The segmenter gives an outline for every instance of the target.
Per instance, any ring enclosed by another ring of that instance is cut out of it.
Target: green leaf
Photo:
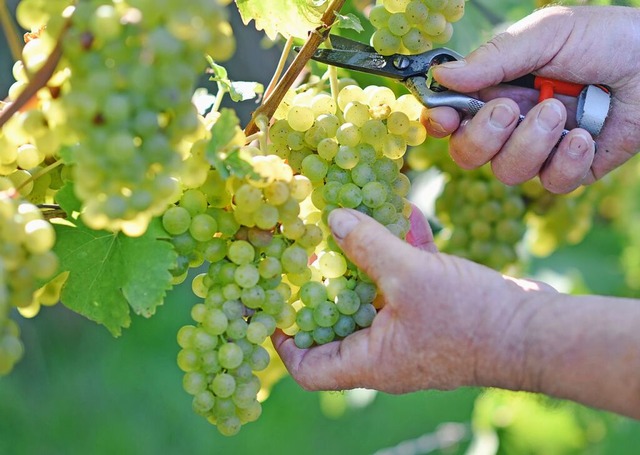
[[[323,2],[310,2],[306,0],[235,0],[245,26],[253,19],[257,30],[263,30],[270,39],[275,39],[280,32],[286,39],[291,36],[299,38],[306,38],[308,32],[321,25],[320,19],[322,15],[321,11]]]
[[[228,92],[234,102],[244,101],[255,98],[258,94],[262,94],[264,90],[263,85],[257,82],[236,81],[232,81],[228,78],[228,74],[226,69],[220,65],[216,64],[211,57],[208,56],[207,59],[209,63],[211,72],[213,75],[209,80],[217,82],[218,88],[221,91]]]
[[[352,29],[359,33],[364,31],[364,29],[359,18],[355,15],[351,13],[344,15],[335,12],[335,14],[338,20],[335,25],[336,25],[340,28],[347,29]]]
[[[149,317],[154,314],[157,306],[162,304],[167,290],[171,288],[171,275],[168,271],[175,265],[176,255],[171,244],[157,237],[166,236],[158,218],[152,222],[150,229],[142,236],[133,238],[120,233],[90,230],[77,219],[75,226],[64,224],[54,224],[57,240],[54,249],[61,262],[60,271],[70,272],[62,292],[61,299],[64,305],[92,320],[103,325],[115,336],[120,336],[122,328],[130,326],[130,306],[136,314]]]
[[[74,185],[72,181],[68,181],[55,193],[55,200],[66,213],[71,216],[75,212],[80,212],[82,204],[76,195],[74,189]]]
[[[234,110],[228,109],[222,109],[218,118],[211,128],[212,137],[207,145],[206,156],[210,164],[216,167],[224,178],[228,178],[228,172],[225,176],[225,167],[223,161],[226,156],[226,149],[236,135],[239,127],[239,120]]]
[[[211,72],[214,76],[209,80],[224,81],[228,81],[228,73],[226,69],[222,66],[218,64],[209,56],[206,57],[210,67]]]
[[[260,179],[260,176],[255,172],[248,156],[243,156],[243,155],[240,149],[235,149],[224,159],[223,164],[229,175],[234,175],[242,178],[245,177],[249,177],[255,179]]]
[[[262,94],[264,91],[264,86],[257,82],[236,81],[231,83],[229,89],[229,93],[233,101],[237,102],[249,100],[255,98],[258,94]]]

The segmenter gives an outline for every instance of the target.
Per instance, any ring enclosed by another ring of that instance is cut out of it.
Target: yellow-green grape
[[[55,276],[59,265],[58,258],[52,251],[55,241],[55,232],[50,223],[45,220],[37,207],[19,198],[14,190],[0,192],[0,376],[9,373],[15,364],[22,357],[23,347],[20,341],[17,325],[7,318],[12,307],[16,307],[28,317],[34,316],[40,308],[38,282],[48,280]]]
[[[54,89],[37,92],[35,109],[15,115],[3,128],[0,137],[0,174],[10,175],[14,172],[45,168],[56,160],[61,146],[65,146],[74,164],[72,173],[76,194],[83,203],[82,217],[86,225],[95,229],[121,230],[132,237],[144,234],[151,218],[159,215],[178,198],[182,189],[179,180],[188,188],[200,187],[208,176],[204,153],[189,149],[206,133],[205,122],[199,118],[191,101],[193,87],[206,62],[202,56],[208,54],[218,61],[229,58],[234,49],[234,40],[223,1],[195,0],[175,15],[175,5],[141,1],[131,5],[117,1],[85,2],[75,5],[72,12],[73,20],[66,20],[61,11],[72,2],[44,2],[25,0],[20,5],[17,18],[25,28],[38,29],[23,49],[22,64],[13,67],[18,86],[10,92],[16,96],[30,75],[41,66],[57,41],[63,25],[69,39],[63,41],[60,71],[54,74],[49,84]],[[30,192],[27,186],[20,192],[35,202],[50,202],[51,194],[43,180]],[[194,221],[203,237],[209,236],[203,229],[203,218]]]
[[[456,22],[464,16],[465,0],[382,0],[370,11],[369,20],[376,30],[371,37],[371,44],[381,55],[390,55],[396,53],[411,54],[413,55],[423,53],[433,48],[435,44],[441,45],[450,40],[453,32],[452,23]]]

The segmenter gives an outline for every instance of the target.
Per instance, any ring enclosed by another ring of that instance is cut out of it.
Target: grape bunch
[[[191,316],[196,324],[183,327],[178,334],[178,342],[182,349],[178,355],[178,365],[185,373],[183,384],[186,391],[193,396],[193,410],[213,423],[225,435],[237,434],[243,424],[254,421],[262,412],[257,397],[262,385],[255,373],[266,369],[270,361],[270,354],[263,345],[276,328],[286,329],[295,323],[296,311],[290,302],[293,288],[309,277],[308,270],[309,255],[322,239],[322,234],[317,226],[305,223],[299,218],[301,202],[309,197],[312,187],[307,178],[293,175],[290,167],[275,155],[265,156],[258,147],[247,146],[240,149],[252,164],[253,173],[245,178],[233,177],[224,182],[216,169],[211,169],[208,180],[199,188],[186,191],[178,204],[166,211],[161,220],[165,228],[173,237],[172,241],[183,259],[174,274],[181,277],[183,267],[195,266],[205,260],[209,263],[207,272],[197,275],[192,282],[193,292],[204,301],[192,307]]]
[[[2,162],[24,173],[47,159],[59,159],[59,148],[67,150],[64,161],[70,165],[76,193],[83,203],[83,220],[90,228],[120,230],[131,236],[143,235],[151,218],[161,214],[180,192],[179,176],[191,144],[203,128],[191,99],[196,79],[206,66],[205,53],[220,60],[229,58],[235,46],[223,1],[197,0],[176,8],[176,3],[161,3],[145,0],[118,1],[100,0],[81,2],[67,8],[60,15],[59,10],[71,2],[42,2],[26,0],[17,13],[22,26],[34,29],[47,25],[25,48],[22,67],[18,65],[15,70],[18,79],[9,96],[14,100],[28,83],[29,76],[43,64],[61,35],[62,50],[60,69],[37,95],[38,107],[14,119],[8,156],[0,156]]]
[[[0,376],[9,373],[15,363],[22,357],[23,348],[19,338],[18,326],[8,318],[12,308],[34,312],[34,306],[40,307],[34,296],[40,282],[45,282],[54,276],[58,268],[58,258],[51,250],[55,240],[55,233],[50,223],[45,220],[37,207],[17,197],[15,190],[0,191]]]
[[[436,204],[436,211],[446,225],[450,227],[450,234],[442,247],[444,251],[464,257],[489,266],[500,271],[518,260],[516,249],[522,240],[527,228],[524,218],[525,207],[520,188],[508,186],[494,178],[488,165],[472,171],[461,171],[450,176],[450,180],[445,185],[443,191]]]
[[[507,186],[494,177],[489,165],[470,171],[459,168],[449,157],[447,151],[447,141],[430,138],[421,146],[413,148],[408,155],[408,163],[415,170],[437,169],[442,172],[444,179],[444,187],[436,202],[436,215],[445,228],[438,238],[439,247],[444,251],[487,265],[497,270],[502,270],[516,263],[518,259],[517,250],[523,239],[528,227],[525,216],[527,207],[522,188],[517,186]]]
[[[465,0],[379,0],[370,12],[369,19],[372,25],[377,29],[371,37],[371,44],[381,55],[389,55],[397,53],[408,54],[419,54],[432,49],[434,44],[444,44],[450,40],[453,32],[452,24],[463,17],[465,9]]]
[[[387,87],[370,86],[364,89],[354,84],[343,86],[335,99],[327,93],[311,90],[295,95],[269,130],[270,152],[286,159],[294,171],[309,179],[313,186],[309,203],[303,204],[303,220],[317,223],[324,235],[315,250],[310,268],[311,276],[300,288],[294,305],[297,309],[296,326],[291,331],[297,346],[303,348],[345,337],[355,330],[370,326],[376,313],[374,303],[377,289],[364,274],[344,256],[330,234],[327,224],[328,215],[334,208],[343,207],[355,209],[373,217],[400,238],[404,238],[410,227],[408,219],[411,209],[406,197],[410,188],[409,179],[400,172],[407,147],[420,144],[426,137],[426,131],[418,119],[422,107],[411,94],[397,98]]]

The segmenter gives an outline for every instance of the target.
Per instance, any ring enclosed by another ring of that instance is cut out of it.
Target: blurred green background
[[[131,327],[118,339],[113,339],[106,330],[60,306],[45,308],[33,321],[19,318],[27,353],[10,376],[0,379],[0,454],[172,454],[176,453],[247,454],[393,454],[404,455],[434,453],[451,454],[640,454],[640,423],[570,403],[527,394],[505,393],[491,390],[463,389],[451,392],[430,391],[394,396],[362,390],[342,393],[306,393],[288,377],[276,383],[259,420],[244,427],[238,437],[221,437],[215,428],[191,411],[190,397],[181,389],[182,374],[174,363],[178,348],[174,338],[178,328],[190,322],[189,311],[196,299],[187,284],[174,289],[152,319],[135,318]],[[604,220],[596,221],[594,228],[580,244],[561,248],[548,258],[531,260],[526,274],[549,280],[560,287],[575,291],[617,295],[625,292],[625,279],[619,260],[627,238]],[[510,22],[523,17],[536,6],[533,1],[472,1],[468,2],[466,17],[455,26],[454,41],[448,45],[464,54]],[[230,66],[230,73],[268,81],[278,53],[256,47],[257,35],[238,35],[242,48]],[[5,93],[11,81],[9,48],[0,40],[0,95]],[[261,73],[245,72],[259,60]],[[13,0],[6,2],[12,9],[17,2]]]

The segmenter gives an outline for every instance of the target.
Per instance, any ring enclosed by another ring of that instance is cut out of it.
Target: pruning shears
[[[426,107],[431,108],[446,106],[454,108],[465,116],[472,117],[485,105],[483,101],[448,89],[431,78],[428,71],[435,65],[462,59],[463,56],[452,50],[445,48],[438,48],[416,55],[408,55],[396,54],[384,56],[376,52],[371,46],[336,35],[330,35],[332,49],[318,49],[311,58],[316,61],[335,66],[398,80]],[[578,126],[587,130],[595,137],[600,133],[609,111],[611,95],[610,90],[602,85],[584,85],[550,79],[530,74],[505,83],[539,90],[539,102],[558,94],[577,97],[578,102],[576,118]],[[569,132],[564,130],[560,140]],[[525,118],[521,114],[519,123]]]

